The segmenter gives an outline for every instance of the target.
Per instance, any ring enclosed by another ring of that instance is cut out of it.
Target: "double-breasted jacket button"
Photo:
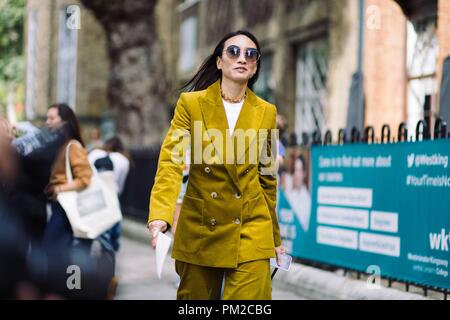
[[[211,195],[212,198],[215,199],[217,198],[217,193],[216,192],[212,192]]]
[[[204,168],[204,170],[206,173],[210,173],[211,169],[207,166]]]
[[[239,225],[241,222],[239,218],[236,218],[234,222],[236,225]]]
[[[212,218],[210,221],[210,224],[213,226],[215,226],[217,223],[216,219]]]
[[[242,198],[241,197],[241,193],[240,192],[236,192],[235,194],[235,198],[238,199]]]

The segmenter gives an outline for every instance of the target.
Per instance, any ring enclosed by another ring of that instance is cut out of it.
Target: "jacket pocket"
[[[178,250],[189,253],[195,253],[200,249],[203,239],[203,228],[202,224],[203,216],[204,200],[185,195],[183,201],[178,221],[177,228],[175,235],[174,246],[174,250]]]
[[[249,200],[249,221],[248,221],[251,232],[251,236],[253,241],[259,249],[274,249],[273,230],[273,225],[268,206],[262,193],[259,196],[253,199]]]

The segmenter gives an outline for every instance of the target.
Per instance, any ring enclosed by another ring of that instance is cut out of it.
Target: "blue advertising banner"
[[[448,161],[450,154],[450,139],[409,143],[364,145],[360,144],[337,146],[315,147],[311,148],[310,193],[307,183],[294,183],[305,181],[300,170],[302,165],[297,161],[290,178],[281,178],[282,182],[292,180],[291,185],[284,183],[279,189],[278,214],[283,241],[293,256],[362,271],[378,269],[381,275],[424,285],[450,289],[449,269],[450,251],[450,169]]]

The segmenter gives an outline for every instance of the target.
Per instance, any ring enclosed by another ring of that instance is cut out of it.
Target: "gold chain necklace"
[[[243,97],[235,99],[227,97],[228,96],[225,96],[222,90],[222,87],[221,90],[221,96],[223,99],[224,100],[230,103],[239,103],[243,101],[246,97],[246,92],[243,96]]]

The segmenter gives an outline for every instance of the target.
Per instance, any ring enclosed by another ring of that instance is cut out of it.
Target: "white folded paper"
[[[162,271],[164,264],[165,259],[169,250],[172,239],[168,236],[163,233],[159,232],[158,234],[156,246],[156,267],[158,278],[161,279]]]
[[[283,254],[280,258],[281,258],[281,265],[278,265],[276,258],[270,258],[270,265],[273,267],[281,269],[287,271],[290,269],[291,262],[293,257],[287,254]]]

